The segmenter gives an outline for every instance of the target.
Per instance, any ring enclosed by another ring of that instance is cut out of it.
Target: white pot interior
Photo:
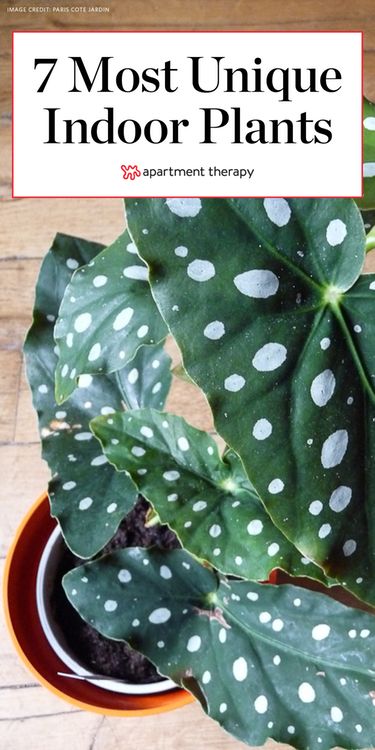
[[[56,580],[58,566],[64,547],[64,542],[59,527],[55,527],[45,547],[38,569],[36,587],[37,608],[42,628],[49,644],[61,660],[71,671],[75,676],[84,677],[91,683],[103,689],[125,694],[138,694],[149,695],[168,691],[177,687],[170,679],[160,678],[160,682],[145,684],[128,683],[110,678],[98,679],[91,677],[92,673],[77,657],[68,644],[59,624],[54,616],[51,604],[51,596]]]

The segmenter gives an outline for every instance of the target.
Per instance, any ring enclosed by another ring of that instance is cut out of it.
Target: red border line
[[[164,195],[160,196],[115,195],[111,196],[83,195],[73,196],[60,195],[50,196],[39,195],[27,196],[14,194],[14,67],[14,40],[15,34],[38,34],[42,33],[53,34],[80,34],[84,33],[121,34],[138,34],[142,33],[151,34],[180,34],[184,33],[197,34],[211,33],[222,34],[232,33],[239,34],[318,34],[361,34],[361,123],[363,123],[364,109],[364,30],[354,29],[339,30],[335,29],[315,30],[273,30],[237,29],[233,30],[227,29],[201,29],[197,30],[187,29],[157,29],[114,29],[56,30],[35,29],[31,30],[12,30],[12,188],[11,199],[90,199],[126,199],[127,197],[136,199],[147,198],[188,198],[192,197],[211,198],[227,198],[235,197],[231,195],[213,196],[209,195],[189,196]],[[275,198],[345,198],[362,198],[364,194],[364,178],[363,173],[364,151],[364,134],[362,125],[361,130],[361,194],[345,196],[328,195],[314,196],[270,195],[266,197]],[[240,196],[248,199],[255,198],[264,198],[264,195]]]

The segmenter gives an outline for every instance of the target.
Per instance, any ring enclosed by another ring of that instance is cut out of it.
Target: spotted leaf
[[[364,193],[363,198],[356,201],[360,207],[366,209],[375,208],[375,104],[364,98],[363,112],[364,114],[364,138],[363,143],[364,149],[363,178],[364,176],[363,185]]]
[[[157,345],[143,346],[139,348],[133,360],[116,373],[116,379],[126,407],[132,409],[147,406],[162,409],[165,403],[170,387],[172,378],[171,367],[172,360],[164,350],[162,343]]]
[[[374,481],[370,470],[375,458],[374,420],[375,332],[372,276],[359,277],[364,261],[364,226],[357,208],[352,200],[217,199],[200,201],[194,217],[183,217],[180,204],[157,199],[126,202],[129,227],[141,253],[150,267],[150,279],[155,299],[181,349],[185,368],[194,381],[205,391],[213,411],[218,432],[241,457],[247,472],[275,524],[305,554],[360,597],[375,603]],[[366,301],[357,304],[358,291],[367,285]],[[174,251],[182,245],[187,251],[183,257]],[[147,225],[150,233],[143,237],[140,227]]]
[[[100,245],[59,234],[43,262],[37,284],[33,323],[27,336],[25,350],[28,379],[32,390],[34,406],[37,412],[42,441],[43,456],[50,468],[53,476],[49,484],[49,493],[52,515],[58,519],[67,544],[80,557],[89,557],[98,552],[114,534],[120,522],[133,505],[138,495],[132,480],[125,474],[119,474],[107,462],[89,428],[89,420],[98,413],[106,414],[121,408],[122,397],[113,376],[93,377],[88,374],[82,374],[79,379],[79,386],[62,410],[57,405],[54,398],[54,375],[57,362],[57,354],[53,336],[54,323],[64,291],[74,269],[87,262],[99,252]]]
[[[348,608],[325,595],[289,585],[275,586],[254,583],[229,581],[203,566],[182,550],[167,552],[131,548],[116,552],[72,571],[65,576],[63,584],[70,601],[84,619],[107,637],[125,641],[146,655],[156,666],[159,671],[190,691],[198,698],[207,714],[237,738],[251,745],[262,745],[269,736],[278,742],[285,742],[301,750],[325,750],[337,746],[344,748],[373,747],[375,741],[374,670],[370,655],[375,649],[375,620],[372,615]]]
[[[256,580],[266,580],[274,567],[282,568],[294,575],[305,575],[325,580],[322,571],[301,555],[274,525],[244,472],[240,459],[230,450],[222,460],[219,455],[217,445],[210,435],[187,424],[183,418],[148,409],[96,418],[90,425],[101,442],[105,455],[118,470],[129,472],[140,492],[154,507],[162,523],[167,523],[177,533],[183,546],[196,556],[207,561],[225,573]]]
[[[166,336],[167,330],[152,298],[147,278],[147,268],[136,253],[136,249],[126,230],[113,244],[103,250],[86,265],[76,272],[64,295],[55,329],[55,337],[59,347],[59,361],[56,371],[56,396],[58,403],[62,403],[74,390],[80,373],[110,373],[118,370],[131,360],[141,345],[158,343]]]

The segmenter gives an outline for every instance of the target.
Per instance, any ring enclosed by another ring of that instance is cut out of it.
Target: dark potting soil
[[[80,656],[80,660],[94,673],[122,679],[129,682],[140,683],[148,683],[159,681],[160,677],[155,668],[147,659],[124,643],[112,640],[103,636],[81,618],[66,598],[61,583],[55,590],[52,603],[55,616],[71,649]],[[100,554],[108,553],[120,548],[137,546],[146,547],[156,546],[163,549],[174,549],[180,546],[175,534],[166,525],[145,528],[146,514],[150,506],[144,499],[140,498],[134,508],[122,522],[113,539],[108,543]],[[82,564],[82,560],[76,557],[66,548],[58,573],[59,581],[67,571]]]

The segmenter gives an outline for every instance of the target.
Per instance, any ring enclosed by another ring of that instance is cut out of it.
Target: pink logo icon
[[[141,173],[137,165],[131,166],[133,165],[124,166],[126,165],[121,165],[121,169],[123,173],[123,179],[128,180],[126,179],[130,179],[133,181],[136,177],[140,177]]]

